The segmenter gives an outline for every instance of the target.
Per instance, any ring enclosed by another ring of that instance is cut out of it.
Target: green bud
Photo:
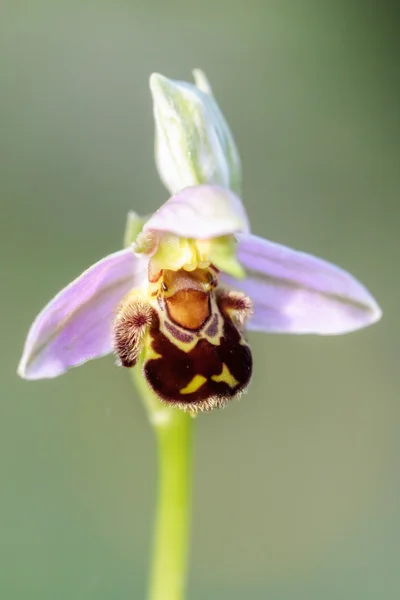
[[[231,132],[214,98],[209,83],[200,69],[193,72],[196,85],[168,79],[160,74],[152,74],[150,78],[150,86],[153,98],[156,133],[156,162],[160,178],[172,195],[186,187],[203,184],[216,184],[232,190],[240,196],[241,190],[241,169],[239,155]]]

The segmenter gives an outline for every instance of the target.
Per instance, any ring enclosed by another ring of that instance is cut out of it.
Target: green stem
[[[149,417],[157,438],[159,479],[158,484],[154,543],[150,576],[148,600],[183,600],[185,596],[188,558],[191,485],[191,440],[192,418],[187,414],[177,409],[169,408],[161,404],[149,388],[142,374],[141,365],[138,364],[131,372],[133,381],[139,392],[147,409]]]

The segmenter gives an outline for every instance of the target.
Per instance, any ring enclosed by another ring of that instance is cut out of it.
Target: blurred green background
[[[400,592],[399,363],[399,120],[398,19],[391,3],[236,0],[180,2],[14,0],[0,4],[1,131],[0,150],[2,312],[1,316],[1,520],[0,597],[10,599],[73,600],[144,599],[155,490],[155,448],[151,431],[125,371],[116,369],[111,357],[90,363],[55,380],[25,383],[14,375],[26,332],[35,314],[62,287],[100,257],[120,248],[127,210],[149,213],[168,198],[157,177],[153,157],[153,124],[147,77],[155,70],[174,78],[189,79],[192,67],[204,68],[234,133],[243,161],[245,183],[244,198],[256,233],[321,256],[350,270],[368,286],[384,308],[384,321],[368,330],[337,338],[250,335],[256,365],[250,393],[224,410],[201,416],[196,422],[194,502],[189,600],[303,600],[398,599]]]

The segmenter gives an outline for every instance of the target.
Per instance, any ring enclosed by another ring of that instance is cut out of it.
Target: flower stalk
[[[150,389],[142,375],[141,368],[131,369],[132,380],[144,403],[157,440],[158,468],[158,486],[155,525],[148,593],[148,600],[184,600],[187,576],[191,495],[191,454],[192,418],[185,412],[162,405]]]

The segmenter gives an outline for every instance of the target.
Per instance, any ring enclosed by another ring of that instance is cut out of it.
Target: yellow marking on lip
[[[180,394],[184,395],[193,393],[199,390],[200,388],[207,380],[204,376],[196,374],[186,387],[180,390]]]
[[[163,357],[162,356],[162,355],[158,353],[153,349],[152,344],[152,340],[153,342],[151,335],[147,335],[145,339],[145,360],[155,360]]]
[[[162,355],[154,351],[152,347],[150,346],[148,346],[146,350],[146,359],[149,360],[155,360],[157,359],[162,358]]]
[[[229,387],[233,388],[240,383],[233,377],[225,363],[223,365],[222,371],[220,375],[214,375],[210,378],[216,382],[222,382],[226,383]]]

